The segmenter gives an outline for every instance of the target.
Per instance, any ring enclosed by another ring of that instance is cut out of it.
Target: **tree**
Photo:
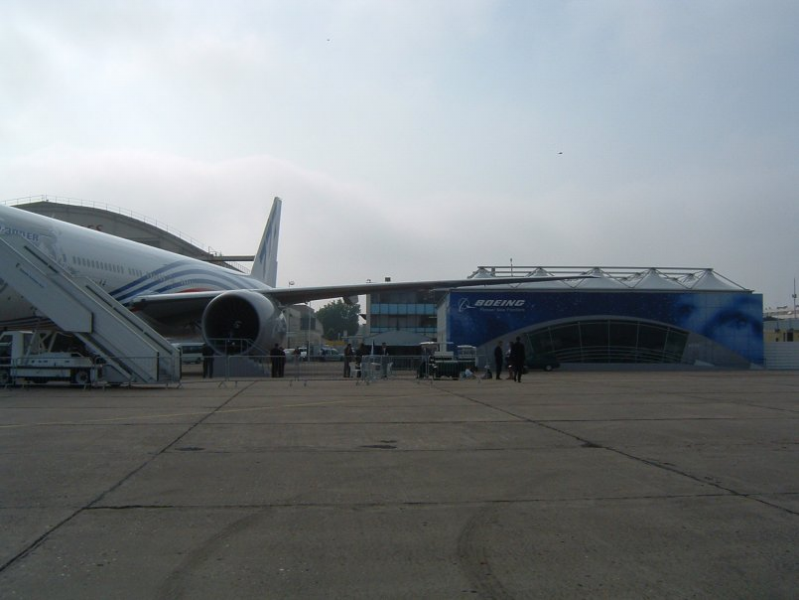
[[[357,332],[358,326],[358,318],[360,311],[360,307],[358,303],[351,305],[347,304],[339,299],[324,306],[316,312],[316,317],[322,325],[324,337],[330,340],[336,340],[345,335],[353,335]]]

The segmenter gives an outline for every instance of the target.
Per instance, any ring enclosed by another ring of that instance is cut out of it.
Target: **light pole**
[[[310,341],[311,337],[311,319],[312,309],[309,302],[306,304],[308,311],[306,314],[307,327],[306,336],[306,352],[307,360],[310,361],[311,357],[311,345]]]
[[[291,344],[290,329],[291,308],[290,307],[286,309],[286,344],[288,348],[293,348],[296,346]],[[289,280],[288,284],[289,290],[295,284],[294,280]]]

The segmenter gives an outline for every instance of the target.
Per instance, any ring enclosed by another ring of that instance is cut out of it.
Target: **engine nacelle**
[[[236,290],[222,293],[211,301],[205,309],[202,318],[202,331],[204,339],[217,353],[234,354],[246,353],[263,355],[268,353],[275,343],[283,343],[286,332],[286,320],[281,311],[272,300],[259,293],[247,290]]]

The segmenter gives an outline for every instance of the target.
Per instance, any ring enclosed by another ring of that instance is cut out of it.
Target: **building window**
[[[609,320],[590,320],[548,327],[527,333],[528,344],[534,355],[554,354],[562,363],[680,363],[688,337],[687,332],[674,328],[635,321]]]

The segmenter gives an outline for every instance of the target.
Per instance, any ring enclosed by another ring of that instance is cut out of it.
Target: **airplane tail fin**
[[[269,217],[264,230],[263,236],[252,266],[251,276],[272,287],[277,287],[277,257],[282,199],[275,197]]]

